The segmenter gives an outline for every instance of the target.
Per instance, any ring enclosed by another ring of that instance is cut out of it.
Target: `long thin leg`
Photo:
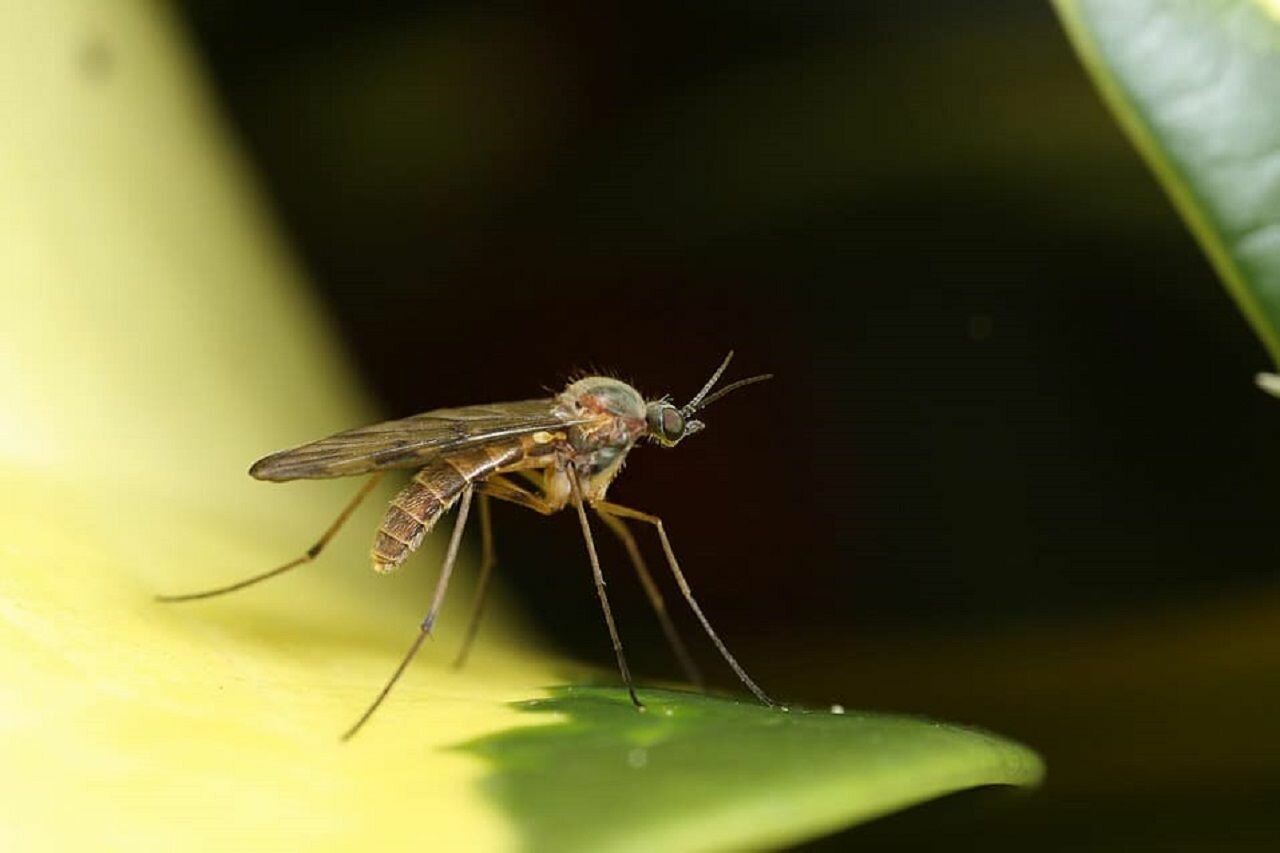
[[[654,525],[657,529],[666,558],[684,597],[718,650],[742,682],[762,703],[772,706],[776,704],[753,681],[729,651],[716,633],[694,597],[675,556],[661,519],[656,516],[606,501],[595,501],[592,507],[602,514],[634,519]]]
[[[666,608],[664,599],[652,576],[633,536],[623,520],[603,512],[598,512],[599,516],[621,541],[629,556],[659,621],[663,631],[688,680],[700,690],[704,689],[704,681],[702,675],[681,639]]]
[[[464,665],[477,634],[487,598],[489,582],[492,568],[496,563],[496,557],[494,553],[492,531],[488,516],[489,510],[488,498],[492,497],[519,505],[545,515],[551,515],[554,511],[542,497],[499,475],[493,475],[487,479],[477,484],[476,489],[482,498],[480,503],[483,545],[482,562],[474,598],[471,615],[461,648],[453,664],[456,669]]]
[[[284,573],[289,570],[314,560],[353,513],[357,507],[377,485],[383,475],[379,472],[371,476],[314,545],[301,556],[279,567],[225,586],[198,592],[178,595],[156,595],[156,601],[168,603],[189,601],[208,598],[239,590]]]
[[[573,495],[573,501],[577,511],[593,572],[598,595],[623,679],[634,705],[642,711],[645,707],[636,694],[606,593],[604,580],[584,504],[578,471],[571,469],[569,478]]]
[[[479,500],[479,513],[482,541],[482,557],[470,617],[461,647],[453,664],[454,668],[460,668],[465,664],[477,633],[486,602],[489,583],[493,567],[496,563],[496,557],[491,522],[489,496],[481,492]]]
[[[431,633],[444,598],[456,559],[462,534],[468,517],[472,497],[473,487],[469,485],[462,490],[457,516],[439,578],[436,585],[429,611],[421,624],[419,633],[393,674],[369,707],[342,737],[345,742],[356,734],[383,702],[417,653],[424,641]]]

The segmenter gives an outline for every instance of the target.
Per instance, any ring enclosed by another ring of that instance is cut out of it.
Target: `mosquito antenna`
[[[681,414],[691,414],[695,411],[705,408],[718,399],[739,388],[764,381],[773,378],[773,374],[762,374],[733,382],[701,400],[696,409],[690,409],[687,405]]]
[[[711,390],[724,372],[734,356],[734,351],[730,350],[720,365],[698,393],[680,410],[683,415],[688,416],[698,409],[702,403],[703,399]]]

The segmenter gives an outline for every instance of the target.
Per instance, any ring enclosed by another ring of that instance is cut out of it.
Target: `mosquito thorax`
[[[605,416],[590,425],[575,426],[570,431],[570,443],[578,452],[592,452],[605,448],[626,448],[646,433],[646,406],[642,395],[628,384],[609,377],[591,376],[573,382],[557,398],[559,410],[568,418]]]

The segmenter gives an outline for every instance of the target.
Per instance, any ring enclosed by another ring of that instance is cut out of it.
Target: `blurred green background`
[[[1017,2],[522,4],[355,3],[322,12],[304,4],[187,0],[186,17],[224,103],[356,364],[391,416],[447,405],[538,396],[577,368],[604,367],[653,395],[689,396],[731,346],[737,373],[773,371],[778,379],[716,404],[706,432],[670,453],[643,447],[612,492],[615,500],[662,514],[705,610],[763,685],[790,700],[923,713],[991,727],[1040,749],[1050,766],[1045,790],[1029,795],[970,793],[871,825],[817,847],[1108,849],[1273,849],[1280,840],[1280,747],[1275,534],[1278,408],[1250,380],[1268,361],[1155,182],[1098,100],[1047,4]],[[500,572],[555,643],[608,669],[613,663],[574,523],[497,509]],[[677,674],[619,548],[601,543],[623,636],[639,670],[653,679]],[[104,75],[118,69],[107,52],[85,57]],[[714,650],[697,641],[700,659],[717,673]]]

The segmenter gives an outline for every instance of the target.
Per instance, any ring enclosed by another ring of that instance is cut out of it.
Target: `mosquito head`
[[[672,447],[685,437],[701,431],[706,424],[691,417],[697,412],[736,389],[772,378],[770,373],[735,381],[711,393],[715,385],[729,364],[734,354],[731,350],[702,389],[684,407],[678,407],[665,400],[649,402],[646,407],[646,418],[649,436],[657,443],[666,447]]]
[[[701,422],[687,420],[677,407],[666,401],[655,401],[647,403],[646,416],[648,435],[654,442],[667,447],[673,446],[685,436],[702,428]]]

